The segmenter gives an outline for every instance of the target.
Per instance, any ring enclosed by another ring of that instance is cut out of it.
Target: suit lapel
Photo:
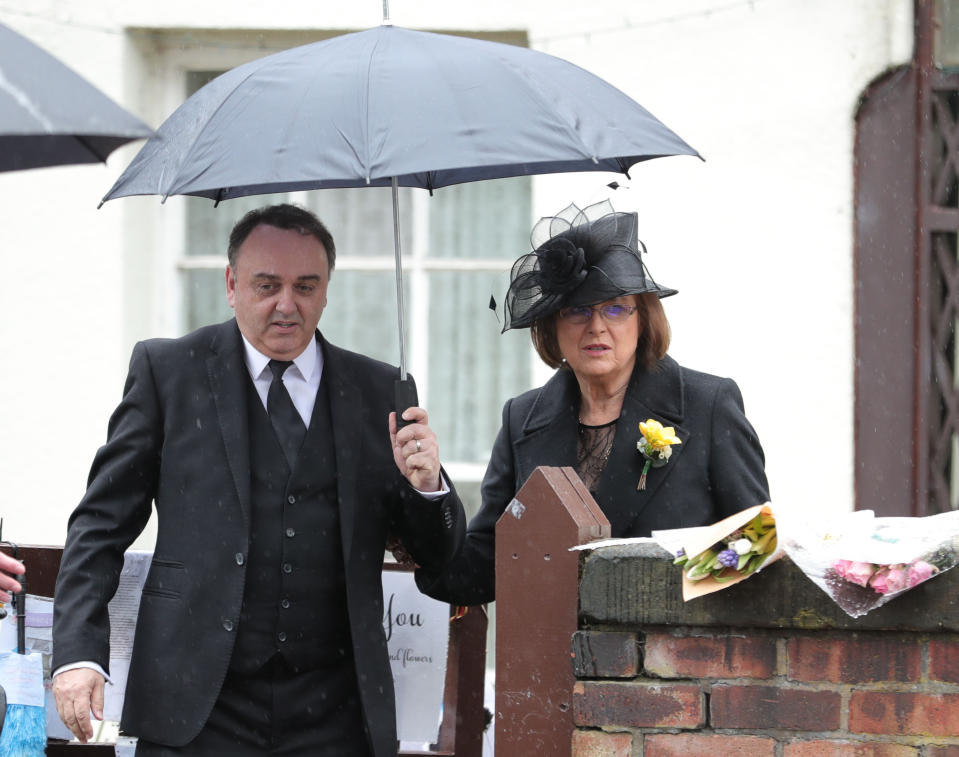
[[[206,361],[208,377],[218,417],[222,437],[230,470],[247,527],[250,523],[250,471],[249,448],[249,421],[247,411],[247,395],[248,371],[244,360],[241,335],[235,321],[231,321],[219,327],[210,343],[210,354]]]
[[[339,350],[318,336],[324,357],[322,381],[326,383],[330,406],[331,428],[334,438],[337,480],[341,482],[354,482],[358,480],[359,461],[362,457],[362,435],[360,430],[368,425],[368,409],[363,400],[358,378],[345,363]],[[349,483],[337,486],[342,543],[345,563],[349,562],[354,530],[356,504],[354,500],[355,487]]]

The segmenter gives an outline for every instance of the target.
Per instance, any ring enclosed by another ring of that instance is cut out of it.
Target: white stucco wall
[[[873,76],[911,56],[911,6],[907,0],[653,0],[451,3],[438,0],[393,0],[390,11],[396,24],[435,30],[526,30],[532,46],[582,65],[630,94],[698,149],[706,159],[668,158],[634,166],[629,187],[610,195],[617,210],[637,210],[653,276],[681,292],[665,302],[674,333],[673,356],[691,367],[736,378],[744,392],[747,410],[764,443],[774,502],[811,508],[851,508],[853,487],[852,174],[853,114],[858,95]],[[83,491],[86,473],[120,393],[132,340],[164,333],[165,325],[150,302],[166,295],[154,282],[158,241],[156,199],[116,200],[97,212],[96,203],[136,151],[127,147],[102,165],[0,174],[0,250],[5,278],[0,338],[5,354],[0,379],[0,503],[5,536],[26,543],[63,543],[68,514]],[[158,73],[123,34],[126,27],[363,29],[381,21],[380,1],[298,0],[278,4],[216,0],[126,4],[112,0],[51,0],[0,10],[0,20],[45,47],[155,127],[173,107],[144,97],[141,81]],[[534,215],[549,215],[570,203],[602,200],[610,174],[543,177],[535,182]]]

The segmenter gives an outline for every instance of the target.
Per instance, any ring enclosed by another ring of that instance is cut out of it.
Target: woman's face
[[[565,311],[561,311],[556,320],[556,334],[560,352],[580,380],[627,381],[633,369],[638,341],[642,328],[638,311],[631,312],[624,320],[616,321],[605,318],[600,309],[607,305],[637,306],[637,296],[628,295],[594,305],[588,322],[578,323],[562,316]]]

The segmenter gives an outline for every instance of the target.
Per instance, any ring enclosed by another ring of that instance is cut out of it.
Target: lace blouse
[[[575,468],[577,473],[591,493],[595,492],[598,486],[599,480],[605,468],[614,441],[616,419],[608,423],[597,426],[590,426],[579,422],[579,429],[577,449],[577,462]]]

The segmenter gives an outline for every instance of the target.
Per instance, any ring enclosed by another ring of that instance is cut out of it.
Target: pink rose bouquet
[[[919,559],[907,564],[884,565],[840,559],[832,563],[832,569],[841,579],[859,586],[872,588],[876,592],[883,595],[894,594],[910,589],[940,572],[940,568],[924,559]]]
[[[803,519],[791,522],[788,537],[783,541],[786,553],[798,567],[850,616],[859,617],[881,606],[892,599],[959,564],[959,510],[925,517],[877,517],[870,511],[857,511],[829,518]]]

